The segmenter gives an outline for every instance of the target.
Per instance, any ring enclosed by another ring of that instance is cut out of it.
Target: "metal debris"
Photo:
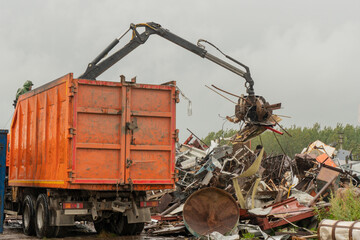
[[[257,146],[253,152],[249,146],[242,143],[231,145],[219,145],[212,142],[210,148],[198,140],[192,140],[177,147],[176,168],[178,172],[176,187],[172,192],[154,193],[149,194],[148,198],[161,200],[159,206],[154,209],[152,227],[146,228],[147,233],[156,235],[163,234],[176,234],[186,235],[185,227],[196,237],[206,236],[211,239],[227,239],[225,235],[230,234],[229,239],[239,231],[233,231],[238,222],[240,233],[244,228],[242,223],[250,223],[254,225],[259,236],[265,237],[263,230],[279,227],[296,226],[294,222],[304,219],[311,219],[315,214],[313,206],[321,207],[328,206],[318,199],[326,200],[328,186],[335,182],[334,186],[345,184],[350,181],[356,184],[360,181],[352,172],[339,167],[324,151],[332,152],[327,146],[317,141],[294,158],[284,155],[267,155],[262,146]],[[288,233],[295,237],[312,236],[314,233],[302,227],[297,233]],[[274,237],[266,235],[267,239],[282,239],[289,235],[274,236]]]

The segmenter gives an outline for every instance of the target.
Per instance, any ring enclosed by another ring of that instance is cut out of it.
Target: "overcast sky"
[[[282,103],[283,108],[275,113],[292,116],[281,121],[283,125],[312,126],[316,121],[323,126],[334,126],[338,123],[358,125],[360,78],[360,1],[332,1],[328,0],[308,1],[253,1],[212,1],[208,0],[198,1],[121,1],[117,0],[85,1],[29,1],[8,1],[0,0],[0,63],[1,73],[0,104],[0,128],[8,128],[13,111],[12,102],[18,89],[27,80],[32,80],[36,87],[46,83],[70,72],[76,77],[83,73],[88,63],[112,41],[128,28],[130,23],[137,23],[154,21],[178,35],[194,43],[201,37],[217,45],[222,50],[250,67],[255,84],[255,93],[263,96],[271,103]],[[225,123],[222,117],[234,115],[234,105],[209,90],[204,86],[213,84],[236,94],[245,94],[244,79],[157,36],[152,36],[145,45],[141,46],[97,79],[102,80],[119,81],[119,75],[123,74],[128,78],[136,76],[139,83],[158,84],[173,80],[177,81],[178,86],[193,103],[193,116],[187,116],[187,103],[183,98],[177,106],[177,126],[180,130],[181,142],[188,136],[187,127],[201,137],[205,137],[209,131],[239,127],[231,123]],[[126,44],[130,39],[129,34],[118,45]],[[218,56],[216,50],[206,47],[209,52]]]

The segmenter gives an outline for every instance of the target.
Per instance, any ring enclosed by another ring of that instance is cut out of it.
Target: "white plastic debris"
[[[236,240],[240,239],[240,238],[239,234],[237,234],[229,236],[225,236],[218,232],[214,232],[212,233],[211,233],[209,237],[210,237],[211,240]]]

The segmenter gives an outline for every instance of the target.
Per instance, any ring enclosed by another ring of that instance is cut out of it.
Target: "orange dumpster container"
[[[9,186],[74,189],[82,189],[102,191],[109,190],[133,190],[137,191],[174,188],[175,178],[175,144],[177,136],[177,131],[175,125],[175,106],[177,99],[175,83],[171,85],[158,85],[138,84],[134,82],[112,82],[78,79],[74,79],[71,73],[23,95],[19,99],[12,121],[10,132],[9,163]]]

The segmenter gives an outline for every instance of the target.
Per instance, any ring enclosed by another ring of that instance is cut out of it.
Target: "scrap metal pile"
[[[244,230],[261,235],[264,231],[282,226],[285,227],[301,220],[308,219],[307,225],[291,235],[311,235],[316,233],[308,231],[316,222],[314,207],[327,207],[326,202],[331,190],[335,191],[337,187],[345,187],[351,182],[356,185],[360,182],[358,177],[352,172],[336,164],[332,159],[334,152],[324,150],[329,146],[319,142],[311,145],[293,159],[285,155],[266,155],[263,148],[258,145],[253,152],[247,144],[224,145],[220,146],[212,142],[212,146],[208,147],[196,138],[193,142],[189,141],[177,147],[176,166],[178,173],[178,179],[175,190],[160,192],[148,192],[148,200],[159,200],[159,206],[153,209],[153,222],[145,227],[146,232],[153,235],[186,234],[186,230],[196,237],[209,236],[216,231],[221,235],[237,234]],[[253,230],[251,226],[259,226]]]

